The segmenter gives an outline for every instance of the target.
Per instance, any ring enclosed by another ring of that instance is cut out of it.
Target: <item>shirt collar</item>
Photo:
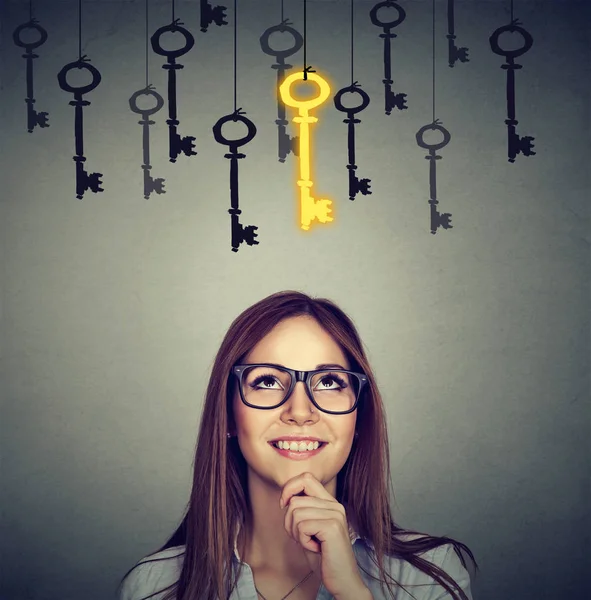
[[[234,556],[239,563],[241,560],[238,549],[237,545],[238,537],[240,530],[240,523],[237,523],[236,532],[234,539]],[[358,540],[362,538],[353,528],[349,523],[348,530],[349,528],[349,537],[352,545]]]

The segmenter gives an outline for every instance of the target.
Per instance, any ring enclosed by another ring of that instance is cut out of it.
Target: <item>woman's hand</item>
[[[289,535],[301,544],[305,551],[305,555],[312,570],[321,577],[322,582],[330,594],[339,599],[367,597],[369,591],[361,578],[349,535],[348,524],[344,507],[337,501],[311,473],[306,472],[293,478],[286,483],[280,497],[280,508],[288,507],[285,516],[284,526]],[[296,495],[302,492],[306,495]]]

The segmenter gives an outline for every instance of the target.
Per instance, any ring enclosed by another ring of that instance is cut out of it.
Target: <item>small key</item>
[[[169,118],[166,122],[169,126],[169,152],[170,162],[175,163],[178,156],[182,153],[188,156],[197,155],[194,146],[195,137],[191,136],[181,137],[177,132],[177,126],[180,122],[177,118],[176,93],[176,71],[185,67],[175,62],[177,58],[187,53],[194,46],[194,38],[188,30],[181,26],[179,19],[175,19],[170,25],[163,26],[156,31],[151,38],[151,42],[154,52],[167,58],[167,63],[161,67],[168,71],[168,98]],[[159,42],[161,36],[168,32],[180,32],[185,39],[185,46],[176,50],[168,51],[162,48]]]
[[[406,105],[406,93],[394,93],[392,89],[393,80],[391,74],[391,45],[390,40],[397,37],[391,30],[403,22],[406,17],[404,9],[392,0],[385,0],[375,5],[370,12],[370,18],[373,24],[383,29],[383,33],[378,36],[384,39],[384,66],[385,78],[382,80],[385,87],[385,114],[390,115],[393,108],[404,110],[408,108]],[[380,8],[393,8],[398,12],[398,16],[392,21],[382,21],[378,18],[377,14]]]
[[[280,86],[281,98],[285,104],[298,110],[298,116],[293,118],[293,122],[299,125],[299,156],[300,178],[297,183],[300,188],[300,225],[302,229],[308,230],[312,221],[316,219],[322,223],[332,222],[334,217],[330,216],[332,201],[327,199],[316,200],[309,194],[313,183],[310,177],[310,125],[319,121],[316,117],[310,116],[309,112],[324,102],[330,96],[330,88],[327,82],[310,68],[306,67],[305,72],[309,80],[317,84],[320,90],[317,97],[306,100],[300,100],[293,97],[290,92],[291,85],[302,78],[301,72],[297,72],[288,76]]]
[[[448,57],[449,67],[453,68],[458,59],[461,63],[469,62],[467,54],[469,49],[465,47],[458,48],[455,44],[455,27],[454,4],[455,0],[448,0],[447,11],[448,29],[448,33],[447,37],[448,41]]]
[[[82,56],[76,61],[65,65],[58,74],[58,82],[62,90],[74,94],[74,100],[68,103],[75,107],[75,140],[76,156],[72,157],[76,164],[76,190],[78,199],[82,199],[84,192],[89,190],[95,193],[105,191],[101,187],[101,182],[102,173],[87,173],[83,163],[87,160],[84,156],[83,131],[83,107],[90,105],[89,101],[83,100],[82,96],[95,89],[99,84],[101,80],[100,72],[91,64],[86,56]],[[69,85],[66,79],[67,73],[74,68],[81,69],[87,69],[92,74],[92,80],[88,85],[77,87]]]
[[[492,51],[496,54],[504,57],[507,62],[500,67],[507,71],[507,88],[506,92],[507,102],[507,118],[505,122],[508,129],[508,161],[514,164],[517,154],[521,153],[525,156],[531,156],[536,154],[533,150],[533,137],[529,136],[520,137],[516,132],[516,126],[518,122],[515,117],[515,70],[521,69],[523,65],[515,64],[515,58],[527,52],[533,46],[533,38],[520,24],[515,18],[509,25],[503,26],[494,31],[489,40]],[[507,32],[518,32],[524,38],[524,45],[520,48],[509,50],[504,50],[499,46],[498,41],[501,34]]]
[[[430,161],[430,198],[429,202],[431,209],[431,233],[435,234],[439,226],[445,229],[453,228],[451,224],[451,213],[446,213],[440,214],[437,209],[436,168],[436,161],[441,159],[441,156],[436,154],[436,152],[446,146],[449,142],[451,138],[449,131],[444,128],[439,120],[435,120],[432,124],[425,125],[417,132],[416,136],[417,144],[430,152],[425,158]],[[431,130],[440,131],[443,135],[443,140],[435,144],[430,144],[424,141],[424,136],[425,132]]]
[[[348,159],[349,163],[347,167],[349,175],[349,198],[352,202],[358,193],[365,195],[373,193],[369,190],[370,186],[370,179],[359,179],[355,173],[357,167],[355,163],[355,124],[362,122],[354,116],[365,109],[370,103],[370,99],[366,92],[362,90],[358,82],[354,82],[351,86],[343,88],[335,95],[334,102],[336,109],[347,114],[347,118],[342,121],[348,124]],[[342,96],[347,93],[358,93],[361,97],[361,104],[356,107],[348,108],[344,107],[341,100]]]
[[[46,30],[40,26],[35,18],[31,18],[29,21],[17,27],[13,33],[13,37],[14,43],[18,46],[26,49],[26,53],[22,55],[26,60],[26,77],[27,97],[25,101],[27,105],[27,122],[28,132],[31,134],[36,126],[43,128],[49,127],[47,112],[37,112],[33,106],[35,102],[34,95],[33,72],[33,59],[40,57],[32,51],[46,42],[48,36]],[[21,39],[21,32],[26,29],[34,29],[39,33],[40,37],[36,42],[26,42]]]
[[[155,192],[158,194],[166,193],[164,190],[164,178],[152,178],[150,172],[151,168],[150,161],[150,146],[149,127],[156,123],[148,118],[157,112],[162,108],[164,101],[161,95],[157,93],[152,85],[148,85],[147,87],[134,93],[129,101],[130,109],[137,114],[142,115],[142,120],[138,121],[143,130],[143,163],[142,167],[144,175],[144,198],[149,199],[150,193]],[[156,103],[155,107],[147,109],[139,109],[137,102],[138,96],[151,95],[156,99]]]
[[[270,67],[277,70],[277,83],[276,87],[278,119],[274,122],[278,125],[278,152],[279,162],[284,163],[287,156],[291,151],[296,156],[298,156],[298,140],[297,136],[292,137],[287,133],[286,128],[289,122],[286,119],[286,112],[285,105],[282,101],[279,90],[287,70],[292,68],[292,65],[286,63],[285,59],[299,51],[303,44],[303,39],[299,32],[292,27],[288,19],[285,19],[278,25],[268,28],[260,37],[260,43],[262,51],[271,56],[275,57],[277,62]],[[293,46],[287,48],[283,50],[276,50],[272,48],[269,43],[270,36],[275,32],[288,33],[293,37]]]
[[[239,153],[238,148],[245,145],[255,137],[257,129],[251,120],[242,115],[246,114],[239,108],[233,113],[220,118],[213,127],[214,138],[218,143],[229,146],[229,152],[223,156],[230,159],[230,179],[231,207],[228,211],[231,216],[231,231],[232,251],[237,252],[240,244],[245,242],[250,246],[260,244],[255,238],[259,235],[255,231],[259,228],[251,225],[245,227],[239,221],[239,216],[242,212],[239,208],[238,177],[238,159],[245,158],[245,154]],[[224,137],[221,130],[223,125],[230,121],[235,122],[240,121],[246,125],[248,131],[246,136],[235,140],[230,140]]]
[[[200,8],[201,32],[206,32],[209,25],[214,23],[218,26],[226,25],[229,23],[225,20],[226,16],[225,12],[228,7],[220,6],[213,7],[208,0],[201,0]]]

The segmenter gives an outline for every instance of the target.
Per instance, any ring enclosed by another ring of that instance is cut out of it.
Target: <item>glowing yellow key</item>
[[[293,97],[290,92],[291,86],[297,81],[303,81],[303,75],[301,71],[292,74],[285,79],[279,89],[282,100],[285,105],[298,109],[298,116],[293,118],[293,122],[299,125],[299,167],[300,179],[296,182],[300,188],[300,225],[302,229],[308,230],[312,221],[316,219],[322,223],[332,222],[334,217],[330,216],[332,201],[327,199],[316,200],[310,194],[310,189],[313,184],[310,174],[310,124],[315,123],[319,120],[308,113],[323,103],[330,95],[330,88],[327,82],[315,72],[307,72],[307,79],[317,84],[319,88],[318,96],[305,100],[300,100]]]

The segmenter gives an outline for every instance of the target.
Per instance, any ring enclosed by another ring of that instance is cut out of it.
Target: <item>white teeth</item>
[[[310,451],[315,450],[319,447],[320,443],[318,441],[306,443],[305,441],[299,442],[280,441],[275,443],[280,449],[284,449],[292,451]]]

